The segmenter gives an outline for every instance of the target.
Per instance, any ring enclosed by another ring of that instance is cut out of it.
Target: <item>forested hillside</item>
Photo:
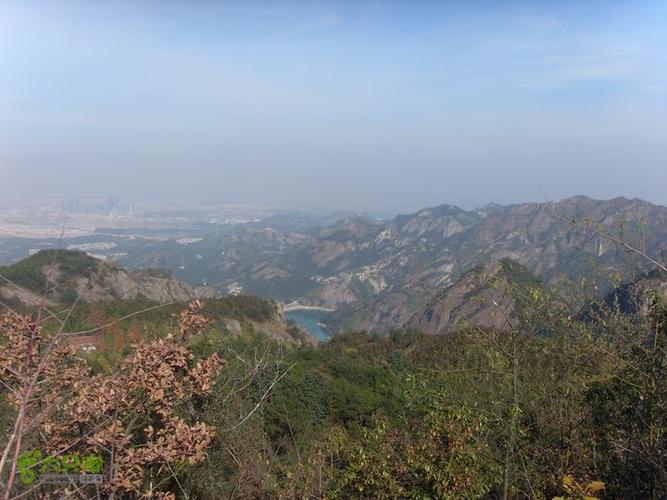
[[[180,498],[504,498],[662,498],[667,491],[667,384],[665,358],[667,309],[655,281],[642,283],[642,306],[630,311],[615,300],[587,302],[586,315],[575,315],[527,272],[507,260],[502,267],[481,268],[470,277],[490,272],[504,281],[499,291],[513,307],[502,324],[466,321],[440,335],[427,335],[415,330],[397,330],[387,337],[353,332],[337,335],[325,345],[275,339],[253,326],[276,316],[274,306],[258,299],[234,297],[189,306],[179,315],[174,308],[150,310],[151,303],[129,302],[89,304],[71,311],[63,331],[93,329],[103,312],[110,343],[92,354],[57,348],[55,357],[40,349],[46,371],[24,368],[44,381],[25,410],[31,419],[41,413],[47,420],[27,420],[20,450],[50,453],[66,442],[77,457],[94,452],[101,457],[102,492],[134,496],[154,490]],[[22,382],[20,367],[36,324],[9,313],[3,320],[0,353],[3,369],[3,440],[10,440]],[[30,472],[41,461],[24,457],[11,494],[69,491],[66,487],[30,482]],[[49,338],[58,338],[58,321],[47,319],[38,341],[48,347]],[[233,335],[224,326],[230,317],[244,325],[241,333]],[[498,300],[482,294],[477,299]]]

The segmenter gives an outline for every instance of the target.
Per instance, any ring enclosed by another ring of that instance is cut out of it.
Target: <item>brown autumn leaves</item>
[[[194,405],[210,392],[224,364],[216,354],[196,362],[186,342],[211,323],[201,314],[202,302],[194,301],[178,316],[178,334],[135,346],[114,373],[92,374],[88,365],[67,343],[66,335],[44,335],[40,325],[29,317],[10,312],[0,319],[0,370],[3,386],[0,390],[7,397],[13,418],[13,428],[3,439],[0,479],[7,499],[16,481],[18,455],[25,450],[38,449],[47,455],[96,453],[104,458],[102,493],[111,496],[137,496],[151,498],[173,498],[171,491],[179,484],[175,472],[182,463],[193,464],[202,461],[215,435],[215,428],[197,419]],[[60,492],[37,485],[45,493],[61,494],[79,489],[77,485],[59,486]]]

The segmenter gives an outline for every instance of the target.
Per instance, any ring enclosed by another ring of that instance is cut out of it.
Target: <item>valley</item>
[[[651,269],[646,263],[599,234],[600,230],[628,242],[661,260],[667,253],[667,208],[636,199],[594,200],[580,195],[554,203],[528,203],[504,206],[492,204],[477,210],[465,210],[446,204],[386,220],[331,214],[283,213],[251,222],[220,225],[205,230],[196,225],[176,236],[157,237],[99,230],[92,236],[63,239],[0,238],[0,259],[7,264],[45,247],[78,249],[100,258],[114,260],[130,270],[162,269],[193,287],[204,287],[220,295],[246,293],[285,303],[291,302],[333,310],[324,320],[333,329],[363,329],[385,333],[405,325],[441,291],[452,286],[471,269],[505,259],[513,260],[550,286],[584,276],[596,283],[600,297],[616,285],[611,281],[627,282]]]

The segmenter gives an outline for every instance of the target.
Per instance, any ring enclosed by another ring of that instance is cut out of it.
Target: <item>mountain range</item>
[[[334,309],[326,320],[332,329],[357,328],[383,332],[415,322],[414,316],[432,306],[433,301],[473,270],[491,266],[487,271],[494,274],[499,262],[512,262],[548,285],[556,285],[564,279],[576,280],[582,277],[594,283],[601,298],[619,282],[629,282],[653,269],[645,261],[600,233],[605,232],[662,262],[667,254],[667,208],[638,199],[616,198],[609,200],[595,200],[581,195],[555,202],[490,205],[469,211],[452,205],[441,205],[386,220],[378,220],[363,216],[349,216],[334,222],[324,217],[310,218],[297,214],[286,214],[250,224],[220,228],[211,234],[197,238],[168,240],[102,235],[85,244],[104,248],[125,267],[139,271],[161,268],[193,286],[223,294],[245,293],[280,301]]]
[[[548,284],[556,284],[563,278],[596,280],[601,295],[613,288],[611,274],[617,272],[619,281],[630,281],[650,269],[645,262],[598,233],[604,231],[657,258],[664,259],[667,249],[667,208],[636,199],[594,200],[581,195],[554,203],[531,203],[503,206],[492,204],[480,209],[468,211],[451,205],[442,205],[385,221],[378,221],[363,217],[350,218],[305,232],[279,231],[270,227],[243,229],[221,241],[221,257],[208,264],[212,284],[220,289],[239,290],[288,302],[296,300],[303,304],[335,309],[328,319],[334,328],[361,328],[384,332],[406,324],[440,292],[454,284],[468,271],[504,259],[511,259]],[[194,246],[211,247],[206,238]]]

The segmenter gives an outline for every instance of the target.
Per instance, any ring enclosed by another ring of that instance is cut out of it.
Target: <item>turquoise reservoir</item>
[[[305,329],[312,335],[322,341],[328,341],[331,335],[319,324],[329,311],[314,309],[294,309],[284,313],[284,318],[293,320]]]

